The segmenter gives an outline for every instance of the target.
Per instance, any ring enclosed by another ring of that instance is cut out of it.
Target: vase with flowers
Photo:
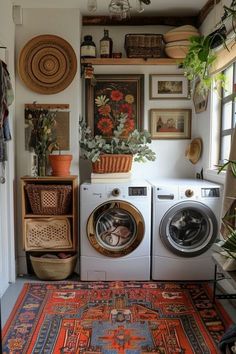
[[[45,109],[34,108],[36,109],[29,109],[26,113],[28,123],[31,127],[31,132],[29,142],[29,148],[32,149],[37,157],[37,170],[36,172],[37,176],[45,176],[47,166],[48,156],[53,150],[58,148],[56,137],[54,130],[56,113]]]

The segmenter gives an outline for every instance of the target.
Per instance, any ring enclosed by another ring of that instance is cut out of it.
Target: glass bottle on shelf
[[[90,35],[86,35],[85,37],[84,35],[84,40],[81,45],[81,58],[96,58],[96,46],[92,39],[92,36]]]
[[[100,57],[103,58],[111,58],[112,56],[113,41],[112,40],[109,36],[109,31],[105,29],[104,30],[104,35],[102,39],[100,41]]]

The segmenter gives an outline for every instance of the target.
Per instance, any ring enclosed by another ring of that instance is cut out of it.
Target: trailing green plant
[[[121,113],[118,119],[118,124],[111,137],[105,138],[101,135],[97,135],[93,136],[91,128],[87,126],[83,119],[80,123],[80,145],[82,157],[89,160],[94,163],[98,160],[101,154],[132,154],[134,157],[134,161],[140,162],[153,161],[156,159],[156,154],[152,151],[148,145],[151,143],[151,137],[149,132],[145,130],[140,132],[136,129],[129,133],[127,137],[122,136],[125,129],[125,123],[127,119],[127,114]]]
[[[215,36],[194,36],[190,37],[190,44],[188,52],[181,66],[183,67],[185,75],[193,86],[199,79],[199,89],[203,94],[207,92],[211,87],[213,81],[216,88],[219,82],[223,86],[225,81],[225,76],[222,74],[215,75],[214,77],[210,74],[210,70],[216,59],[216,55],[213,51],[211,46]]]

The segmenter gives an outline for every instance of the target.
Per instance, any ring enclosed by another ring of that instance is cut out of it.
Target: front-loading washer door
[[[185,257],[193,257],[201,254],[211,247],[217,236],[218,228],[218,224],[215,216],[211,209],[205,205],[199,202],[191,201],[193,202],[182,202],[175,205],[168,210],[163,217],[160,224],[160,236],[162,241],[167,248],[175,254]]]
[[[102,204],[93,211],[89,217],[87,224],[87,236],[92,246],[100,253],[106,256],[113,257],[121,257],[131,253],[138,247],[144,237],[145,227],[144,220],[139,210],[129,203],[124,201],[119,201],[109,201]]]

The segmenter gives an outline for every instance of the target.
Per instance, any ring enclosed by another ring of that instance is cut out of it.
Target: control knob
[[[185,192],[185,196],[188,197],[192,197],[194,194],[193,190],[189,189],[188,188]]]
[[[116,189],[113,189],[111,194],[114,196],[116,196],[116,197],[120,195],[121,192],[119,188],[114,188]]]

